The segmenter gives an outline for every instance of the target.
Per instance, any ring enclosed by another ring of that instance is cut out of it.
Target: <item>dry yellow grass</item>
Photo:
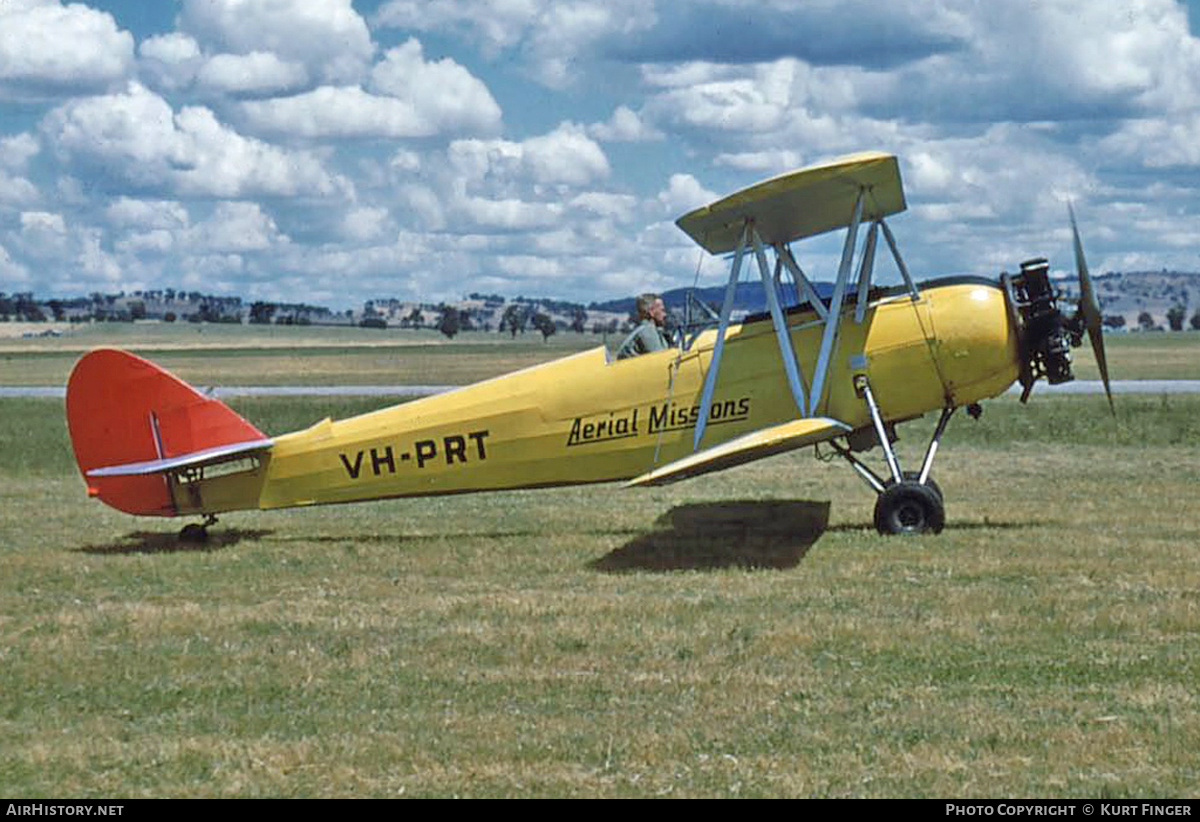
[[[1115,422],[1100,397],[1035,399],[1027,409],[1008,399],[989,403],[982,421],[954,420],[934,472],[947,494],[948,526],[942,536],[909,540],[881,539],[871,528],[872,496],[847,469],[795,453],[670,487],[639,492],[596,486],[227,516],[202,550],[175,542],[176,521],[135,520],[86,499],[72,465],[59,402],[0,399],[0,792],[9,797],[266,796],[1191,796],[1200,782],[1200,629],[1200,399],[1121,397]],[[258,399],[235,404],[268,433],[368,409],[370,400]],[[501,370],[536,346],[499,347],[464,369]],[[933,420],[901,428],[903,456],[914,461]],[[343,360],[343,382],[366,382],[372,350]],[[229,359],[247,372],[279,365],[242,352]],[[180,364],[198,371],[211,356],[179,352]]]
[[[870,527],[871,496],[846,469],[792,454],[668,488],[635,493],[608,486],[405,501],[226,517],[206,550],[184,548],[164,534],[178,523],[134,520],[85,500],[68,464],[47,449],[42,470],[0,463],[0,785],[16,796],[1192,796],[1200,774],[1200,706],[1195,686],[1200,648],[1200,497],[1200,441],[1154,442],[1151,428],[1128,431],[1096,444],[1084,400],[1043,401],[1035,410],[997,403],[979,424],[956,420],[938,463],[938,479],[947,491],[950,524],[940,538],[880,539]],[[61,436],[45,402],[3,402],[3,427],[42,443]],[[1197,400],[1178,400],[1151,423],[1156,431],[1196,416]],[[269,429],[284,401],[257,401],[241,407]],[[920,445],[916,435],[903,441],[909,457]],[[776,527],[781,511],[795,527]]]

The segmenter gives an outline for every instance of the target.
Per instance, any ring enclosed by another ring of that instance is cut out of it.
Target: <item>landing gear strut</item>
[[[854,386],[866,403],[891,476],[885,480],[855,457],[849,448],[834,442],[834,448],[878,495],[874,512],[874,524],[879,533],[886,535],[912,535],[941,532],[946,521],[942,491],[930,476],[932,464],[947,424],[955,409],[951,407],[944,408],[919,471],[902,471],[877,404],[865,377],[857,377]]]
[[[183,527],[179,533],[178,538],[180,542],[199,544],[205,544],[208,540],[208,527],[219,521],[215,515],[207,514],[203,523],[191,523]]]

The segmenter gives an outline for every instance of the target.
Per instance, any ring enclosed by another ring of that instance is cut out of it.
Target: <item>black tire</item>
[[[874,524],[879,533],[885,535],[917,535],[929,533],[938,534],[944,529],[945,513],[941,497],[930,486],[907,481],[891,485],[878,497],[874,514]]]
[[[926,481],[925,485],[933,490],[937,495],[940,500],[944,503],[944,495],[937,482],[930,476]],[[903,471],[904,482],[918,483],[920,471]],[[889,480],[887,484],[889,486],[894,485],[894,480]]]

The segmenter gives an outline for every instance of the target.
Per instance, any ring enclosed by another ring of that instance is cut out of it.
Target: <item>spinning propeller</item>
[[[1073,336],[1079,335],[1080,343],[1082,330],[1087,331],[1111,410],[1115,417],[1115,409],[1112,396],[1103,340],[1102,321],[1100,310],[1084,255],[1073,207],[1068,203],[1073,239],[1076,268],[1080,289],[1079,307],[1076,313],[1067,324],[1072,328]]]
[[[1103,340],[1102,317],[1084,255],[1073,208],[1068,204],[1072,230],[1077,277],[1079,281],[1080,297],[1076,311],[1069,316],[1058,305],[1059,295],[1051,284],[1047,259],[1039,258],[1022,263],[1020,275],[1001,275],[1001,282],[1006,291],[1011,317],[1020,334],[1020,381],[1023,387],[1021,401],[1026,402],[1036,380],[1044,376],[1051,385],[1074,380],[1071,365],[1070,348],[1082,345],[1084,331],[1089,337],[1111,410],[1115,414]]]

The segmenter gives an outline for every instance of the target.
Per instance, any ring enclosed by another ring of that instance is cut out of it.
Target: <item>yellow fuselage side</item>
[[[701,392],[714,347],[715,330],[702,334],[687,352],[674,349],[613,362],[602,347],[464,388],[341,421],[325,420],[308,429],[276,438],[268,458],[255,471],[204,480],[186,494],[175,494],[182,513],[322,504],[405,496],[469,492],[628,479],[692,453]],[[833,417],[857,429],[871,424],[867,409],[853,389],[853,375],[866,373],[886,420],[906,420],[932,410],[974,402],[1003,392],[1018,376],[1017,342],[999,286],[982,281],[926,287],[915,303],[907,293],[872,302],[861,325],[854,322],[852,306],[845,310],[822,401],[808,415]],[[770,319],[730,326],[702,448],[798,417]],[[788,326],[806,384],[812,380],[824,325],[808,310],[788,315]]]

